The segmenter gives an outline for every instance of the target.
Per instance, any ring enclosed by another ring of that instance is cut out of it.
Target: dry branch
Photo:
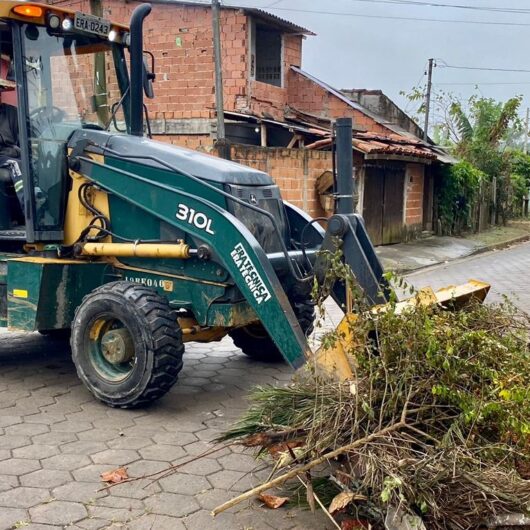
[[[373,433],[350,444],[329,452],[305,464],[248,491],[215,508],[212,512],[213,517],[226,510],[271,488],[281,485],[285,482],[318,466],[341,455],[345,454],[373,441],[378,438],[399,430],[406,426],[406,421],[400,420],[399,422]]]

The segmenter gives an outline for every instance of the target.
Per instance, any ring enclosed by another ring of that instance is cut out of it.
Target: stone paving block
[[[222,468],[216,460],[212,458],[203,457],[185,464],[182,463],[189,460],[188,456],[178,461],[174,462],[174,464],[179,466],[178,470],[183,473],[196,475],[203,476],[207,476],[220,471]]]
[[[109,520],[91,518],[87,518],[80,521],[73,527],[78,528],[85,530],[99,530],[103,528],[107,530],[112,524]]]
[[[263,461],[258,461],[253,457],[247,454],[236,454],[232,453],[232,454],[222,456],[217,459],[218,463],[226,470],[249,472],[251,472],[262,467],[263,467]]]
[[[128,449],[137,450],[150,445],[154,442],[149,438],[143,437],[121,436],[107,442],[107,446],[111,449]]]
[[[105,450],[91,455],[91,457],[94,463],[99,464],[111,464],[117,466],[123,466],[140,459],[140,455],[135,450],[117,449],[107,449]]]
[[[61,446],[61,453],[77,454],[88,455],[103,451],[107,448],[106,444],[102,442],[96,441],[72,441],[71,443],[67,443]]]
[[[184,524],[178,519],[168,516],[153,514],[146,514],[129,522],[127,526],[128,530],[186,530]],[[202,530],[207,530],[206,528]]]
[[[99,442],[105,442],[113,439],[119,436],[121,431],[116,429],[92,429],[88,431],[79,432],[77,435],[78,439],[82,441]]]
[[[22,423],[23,419],[19,416],[9,415],[5,414],[7,415],[1,415],[0,418],[0,428],[4,428],[9,426],[14,425],[21,423]]]
[[[89,505],[88,510],[90,517],[98,519],[105,519],[114,522],[116,521],[125,523],[132,519],[139,517],[144,514],[144,509],[139,510],[120,508],[114,508],[110,507]]]
[[[50,492],[46,489],[35,487],[18,487],[4,492],[0,494],[0,506],[18,508],[29,508],[50,499]]]
[[[223,470],[216,473],[209,475],[208,479],[214,488],[224,489],[235,492],[243,492],[255,486],[254,485],[251,475],[246,473],[235,471]]]
[[[11,451],[7,449],[0,449],[0,461],[9,458],[11,458]]]
[[[69,502],[56,500],[30,509],[29,511],[32,522],[39,523],[57,525],[69,525],[78,521],[79,521],[87,516],[87,509],[80,503]]]
[[[90,465],[91,461],[87,456],[71,454],[60,454],[41,460],[41,464],[44,469],[49,469],[73,471],[73,470],[78,469],[87,465]]]
[[[143,458],[151,460],[158,460],[166,462],[170,462],[180,458],[186,455],[185,450],[181,447],[176,445],[160,444],[155,444],[142,449],[139,452]]]
[[[194,475],[188,475],[181,472],[177,472],[169,476],[158,481],[161,487],[165,492],[176,493],[195,496],[212,488],[212,487],[205,477]]]
[[[17,476],[15,475],[0,475],[0,492],[9,490],[19,485],[19,480]]]
[[[170,466],[167,462],[148,460],[139,460],[127,466],[128,472],[130,477],[141,477],[152,474],[157,473],[168,468]]]
[[[26,510],[16,508],[0,507],[0,528],[8,530],[24,523],[24,522],[28,522],[29,517]]]
[[[63,530],[64,526],[60,526],[45,524],[35,524],[31,523],[26,526],[23,527],[24,530]]]
[[[100,498],[96,499],[92,504],[95,506],[105,507],[117,509],[138,510],[144,510],[144,503],[140,500],[127,497],[121,497],[110,495]]]
[[[159,493],[147,498],[144,502],[147,510],[152,513],[177,517],[182,517],[192,513],[200,509],[200,507],[196,500],[192,497],[187,495],[182,495],[170,493]]]
[[[9,435],[20,435],[33,436],[49,432],[49,428],[46,424],[30,423],[19,423],[5,428],[5,433]]]
[[[187,517],[183,521],[187,529],[188,530],[242,530],[237,521],[237,514],[227,513],[220,514],[214,518],[211,515],[209,511],[201,510]]]
[[[195,498],[200,505],[202,509],[207,510],[210,512],[215,508],[228,501],[232,499],[235,495],[234,493],[226,490],[220,489],[214,489],[212,488],[206,491],[196,494]],[[233,507],[232,509],[227,510],[227,513],[232,513],[236,511]]]
[[[2,462],[1,468],[1,472],[6,475],[14,475],[19,476],[27,474],[42,468],[38,460],[28,459],[13,458]]]
[[[48,413],[40,412],[38,413],[25,416],[24,420],[28,423],[41,423],[50,425],[61,422],[65,420],[65,415],[57,413]]]
[[[39,460],[47,458],[58,454],[60,449],[56,446],[50,445],[34,444],[30,445],[15,449],[12,451],[14,458],[26,458]]]
[[[84,503],[82,504],[93,503],[98,498],[108,495],[106,491],[101,492],[97,491],[102,488],[103,484],[100,482],[77,482],[71,481],[63,485],[57,487],[52,490],[52,496],[58,500],[63,500]]]
[[[142,437],[151,439],[162,430],[160,427],[154,427],[151,425],[134,425],[133,427],[129,427],[125,428],[121,431],[121,436],[132,437]]]
[[[40,435],[34,436],[32,439],[33,443],[41,444],[46,445],[54,445],[58,446],[63,444],[67,444],[70,442],[74,442],[77,438],[75,433],[57,432],[49,432]]]
[[[114,497],[122,497],[134,499],[144,499],[152,495],[161,491],[161,488],[157,482],[150,479],[145,479],[126,483],[122,483],[108,490],[109,494]]]
[[[165,444],[181,446],[181,447],[198,441],[198,438],[193,433],[181,432],[161,432],[153,436],[153,441],[158,444]]]
[[[200,440],[186,445],[183,447],[187,454],[191,457],[202,455],[207,452],[212,450],[215,444],[204,440]],[[223,454],[223,450],[215,453],[215,455],[219,456]],[[230,450],[225,450],[224,454],[228,454]]]
[[[89,422],[85,421],[65,420],[65,421],[54,423],[51,428],[52,431],[57,432],[62,432],[77,433],[82,432],[93,429],[95,427]]]
[[[16,435],[4,435],[0,437],[0,449],[13,449],[25,446],[30,444],[32,442],[28,436]]]
[[[43,469],[38,470],[20,477],[21,485],[30,487],[37,486],[45,488],[53,488],[71,481],[71,476],[69,472],[63,470]]]
[[[78,469],[72,472],[73,477],[77,481],[91,482],[95,482],[100,481],[100,475],[104,472],[110,471],[114,468],[106,464],[91,464],[84,467]]]

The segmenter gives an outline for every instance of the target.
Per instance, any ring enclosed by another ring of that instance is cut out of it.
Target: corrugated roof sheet
[[[281,28],[290,33],[314,36],[316,34],[311,31],[290,21],[277,16],[262,9],[245,6],[226,4],[221,5],[221,9],[239,9],[264,21]],[[173,0],[151,0],[151,3],[155,4],[182,5],[199,6],[209,8],[211,7],[211,1]]]

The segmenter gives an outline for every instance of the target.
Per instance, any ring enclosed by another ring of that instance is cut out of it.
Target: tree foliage
[[[453,166],[444,166],[442,170],[442,176],[437,198],[438,202],[438,214],[442,227],[442,232],[449,235],[454,234],[459,234],[463,231],[473,228],[471,215],[474,202],[479,199],[479,193],[481,181],[487,181],[486,175],[468,162],[461,161]]]

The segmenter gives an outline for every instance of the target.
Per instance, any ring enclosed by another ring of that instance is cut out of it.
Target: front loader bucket
[[[436,305],[452,310],[460,309],[472,300],[482,303],[485,299],[490,289],[490,284],[476,280],[470,280],[466,283],[457,286],[451,285],[435,291],[429,287],[423,288],[414,296],[396,304],[394,309],[398,315],[409,308],[421,305],[425,306]],[[358,317],[353,313],[346,313],[336,329],[336,339],[332,346],[322,346],[314,353],[313,358],[315,369],[319,372],[342,381],[353,379],[352,360],[348,353],[354,339],[351,329],[351,323]],[[375,315],[385,312],[391,305],[385,304],[374,307],[372,311]]]

